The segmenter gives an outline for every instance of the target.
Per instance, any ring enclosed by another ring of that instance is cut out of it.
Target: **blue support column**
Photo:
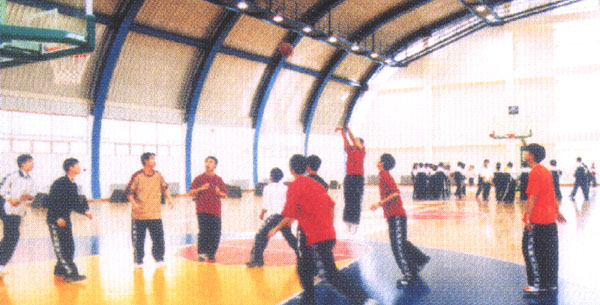
[[[207,45],[207,54],[202,63],[192,78],[192,88],[187,105],[187,113],[186,121],[187,125],[185,143],[185,167],[186,191],[189,191],[192,181],[191,167],[192,165],[192,157],[193,131],[196,118],[196,114],[200,98],[206,79],[214,61],[226,38],[240,16],[238,13],[227,11],[217,32]]]
[[[325,69],[325,73],[318,79],[314,90],[312,91],[306,106],[303,114],[304,130],[305,134],[304,153],[306,155],[308,155],[308,145],[312,123],[313,118],[316,111],[318,102],[328,82],[339,65],[347,55],[348,53],[342,50],[338,50],[329,62]]]
[[[93,114],[94,118],[92,130],[91,145],[91,185],[93,199],[101,198],[100,169],[100,150],[102,121],[106,100],[114,70],[118,61],[122,47],[125,41],[130,28],[138,13],[144,3],[144,0],[132,0],[128,2],[120,20],[115,21],[116,33],[108,43],[107,51],[104,55],[100,69],[100,76],[96,85],[96,94],[94,100],[94,107]]]
[[[258,182],[258,149],[260,132],[262,124],[262,120],[266,106],[268,98],[277,78],[277,77],[285,62],[284,58],[280,55],[276,55],[269,64],[266,71],[265,76],[257,91],[256,98],[256,104],[258,107],[254,116],[256,118],[254,122],[254,128],[255,130],[253,144],[253,182],[256,186]],[[295,47],[300,40],[300,39],[297,35],[293,34],[295,36],[290,43]]]

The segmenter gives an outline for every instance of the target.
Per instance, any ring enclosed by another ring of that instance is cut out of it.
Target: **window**
[[[67,142],[53,142],[52,147],[52,149],[53,153],[68,154],[69,152],[69,143]]]
[[[169,146],[160,145],[162,146],[158,146],[158,149],[157,154],[161,156],[168,156],[169,154]]]
[[[0,135],[10,135],[11,133],[11,112],[5,111],[0,111]]]
[[[31,113],[26,113],[14,112],[12,126],[13,124],[13,135],[34,135],[38,138],[43,137],[49,138],[52,133],[52,115],[47,115]]]
[[[144,146],[140,145],[131,145],[131,155],[136,156],[140,156],[145,152],[144,150]]]
[[[115,152],[114,144],[112,143],[101,143],[100,148],[100,154],[106,156],[113,156]]]
[[[31,146],[29,141],[26,141],[17,140],[13,141],[13,150],[14,152],[23,153],[30,153],[31,151]]]
[[[0,140],[0,152],[4,153],[9,152],[10,152],[10,141],[8,140]]]
[[[157,140],[157,129],[155,123],[137,122],[131,122],[131,143],[150,144],[156,144]]]
[[[78,142],[73,142],[70,144],[71,150],[71,154],[75,155],[79,155],[86,154],[88,145],[86,144],[88,143]]]
[[[130,151],[129,149],[129,145],[127,144],[116,144],[116,154],[119,156],[124,156],[129,155]]]
[[[33,143],[34,150],[33,148],[33,152],[35,153],[50,153],[51,151],[51,142],[43,142],[37,141]]]

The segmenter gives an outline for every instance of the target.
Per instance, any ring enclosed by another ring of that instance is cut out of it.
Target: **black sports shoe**
[[[417,273],[421,272],[424,268],[429,262],[430,261],[430,257],[428,255],[422,264],[417,265]]]
[[[64,277],[68,275],[67,274],[66,271],[54,271],[54,276]]]
[[[73,275],[67,275],[64,280],[65,280],[65,282],[69,283],[81,281],[86,279],[86,276],[84,275],[75,274]]]
[[[260,261],[251,261],[246,263],[246,266],[251,268],[256,267],[262,267],[264,266],[264,262]]]

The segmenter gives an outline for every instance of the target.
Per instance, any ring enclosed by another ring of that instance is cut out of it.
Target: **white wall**
[[[576,156],[582,156],[588,165],[600,158],[600,125],[596,123],[600,107],[597,101],[597,85],[600,78],[600,61],[597,55],[600,48],[600,13],[596,5],[592,11],[565,14],[551,13],[502,26],[482,30],[423,58],[405,68],[399,68],[390,76],[372,81],[370,90],[359,103],[352,119],[352,125],[363,133],[367,144],[367,164],[375,161],[382,152],[389,152],[396,156],[398,173],[408,174],[414,162],[449,162],[454,166],[458,160],[478,166],[487,158],[494,162],[518,162],[520,141],[515,140],[493,140],[489,136],[492,131],[503,136],[508,133],[525,134],[530,128],[534,135],[526,141],[544,144],[547,150],[547,161],[555,158],[566,173],[562,182],[572,182],[571,173]],[[509,116],[506,108],[514,105],[519,106],[519,116]],[[377,172],[367,166],[367,173]]]

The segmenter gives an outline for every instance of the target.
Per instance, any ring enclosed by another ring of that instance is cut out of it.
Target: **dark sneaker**
[[[54,271],[54,276],[61,277],[65,277],[67,275],[66,271]]]
[[[417,273],[421,272],[424,268],[429,262],[430,261],[430,257],[428,255],[422,264],[417,265]]]
[[[207,262],[210,263],[215,263],[216,261],[216,259],[214,255],[208,255]]]
[[[205,254],[199,254],[198,257],[198,262],[206,262],[208,260],[208,256]]]
[[[251,268],[256,267],[260,267],[264,266],[264,262],[251,260],[252,261],[247,262],[246,265],[246,266]]]
[[[86,279],[86,276],[84,275],[74,274],[76,275],[69,275],[64,278],[65,282],[69,283],[81,281]]]

